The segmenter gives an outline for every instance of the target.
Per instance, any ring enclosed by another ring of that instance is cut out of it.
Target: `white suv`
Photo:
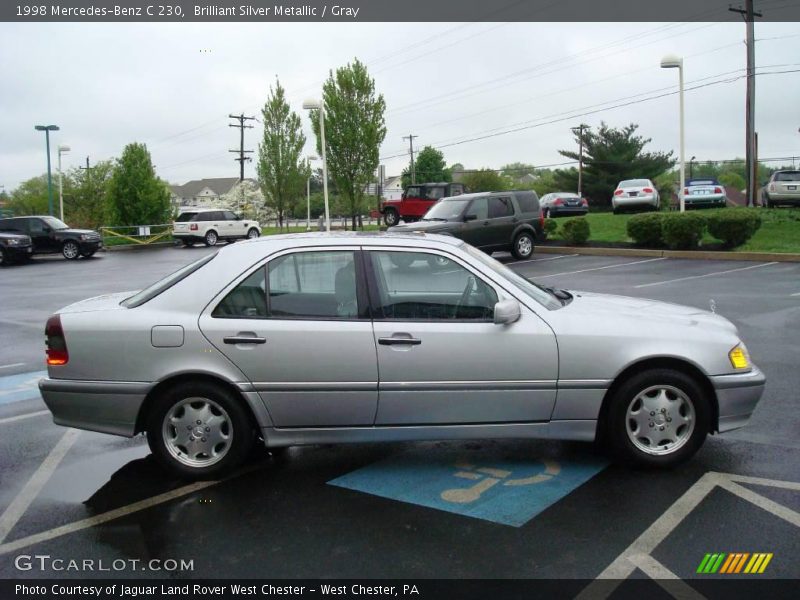
[[[173,237],[182,241],[185,246],[190,246],[197,242],[203,241],[206,246],[214,246],[221,240],[231,241],[237,239],[250,239],[259,237],[261,230],[259,223],[253,220],[245,220],[228,210],[210,209],[190,209],[180,214],[173,225]]]

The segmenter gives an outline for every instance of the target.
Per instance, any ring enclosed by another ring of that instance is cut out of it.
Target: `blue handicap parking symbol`
[[[426,448],[408,451],[377,462],[330,481],[331,485],[512,526],[519,527],[590,479],[608,465],[606,461],[589,455],[562,460],[557,458],[525,459],[503,457],[487,449],[474,451],[452,448]]]
[[[40,398],[40,393],[38,387],[38,381],[42,378],[47,376],[47,371],[38,371],[0,377],[0,404],[8,403],[37,398]]]

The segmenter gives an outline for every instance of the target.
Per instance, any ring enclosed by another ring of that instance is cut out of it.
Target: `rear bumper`
[[[687,206],[705,206],[724,205],[728,202],[724,195],[695,195],[693,196],[684,196],[684,204]]]
[[[46,378],[39,381],[39,389],[46,405],[53,415],[53,419],[56,424],[81,429],[130,437],[134,435],[137,416],[147,394],[153,384],[138,382],[107,382],[52,379]]]
[[[755,365],[751,371],[746,373],[715,376],[710,378],[717,396],[719,412],[718,430],[720,433],[742,427],[746,425],[763,393],[766,381],[766,377]]]
[[[546,209],[549,213],[550,216],[575,215],[584,215],[588,213],[588,208],[581,206],[570,207],[560,206],[556,207],[554,206]]]
[[[769,201],[775,203],[780,203],[800,205],[800,193],[783,193],[769,192],[765,194]]]
[[[658,200],[655,195],[642,195],[634,197],[624,196],[614,196],[612,199],[612,208],[622,207],[643,206],[645,205],[658,206]]]

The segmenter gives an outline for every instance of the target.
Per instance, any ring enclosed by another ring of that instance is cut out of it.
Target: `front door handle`
[[[378,340],[380,345],[419,345],[423,342],[419,339],[410,337],[385,337]]]
[[[236,336],[228,336],[223,338],[223,342],[226,344],[265,344],[267,340],[263,337],[238,335]]]

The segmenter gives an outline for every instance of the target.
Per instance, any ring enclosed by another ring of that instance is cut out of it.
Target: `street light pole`
[[[63,187],[62,164],[61,158],[63,153],[69,152],[71,148],[67,145],[58,145],[58,161],[59,183],[59,196],[60,218],[63,222],[64,219],[63,202]]]
[[[685,183],[685,145],[684,122],[684,87],[683,64],[683,59],[674,55],[668,55],[661,59],[661,68],[677,68],[679,72],[679,98],[680,140],[680,181],[679,196],[680,212],[685,212],[685,199],[684,195]]]
[[[47,165],[48,185],[48,207],[49,215],[53,216],[53,200],[52,187],[51,164],[49,140],[49,131],[58,131],[59,127],[55,125],[50,125],[44,126],[40,125],[36,125],[35,128],[38,131],[44,131],[46,136]]]
[[[309,168],[309,176],[307,179],[307,224],[306,231],[310,231],[310,184],[311,178],[310,169],[311,161],[317,160],[317,156],[309,156],[307,157]]]
[[[303,104],[303,109],[319,109],[321,145],[321,154],[323,169],[323,189],[325,213],[326,231],[330,232],[331,228],[330,223],[330,219],[328,193],[328,177],[327,172],[326,149],[324,121],[324,99],[306,99]]]

